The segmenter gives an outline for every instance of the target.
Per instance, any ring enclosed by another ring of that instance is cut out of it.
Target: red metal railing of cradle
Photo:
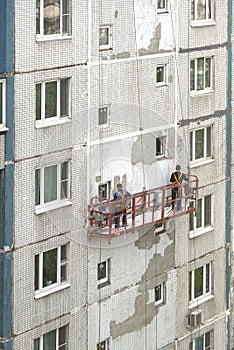
[[[198,191],[198,178],[194,175],[186,175],[189,179],[189,181],[182,183],[179,189],[179,194],[173,202],[171,195],[172,189],[172,185],[160,187],[134,194],[124,200],[116,201],[96,196],[91,199],[89,208],[88,223],[88,232],[89,236],[98,236],[109,239],[116,236],[130,232],[158,223],[163,223],[167,220],[176,218],[188,214],[192,213],[196,214],[197,209]],[[120,226],[124,214],[126,217],[127,225],[124,225],[116,229],[115,226]]]

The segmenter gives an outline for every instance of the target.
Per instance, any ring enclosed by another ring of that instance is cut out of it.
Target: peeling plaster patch
[[[135,15],[136,33],[137,47],[140,48],[149,48],[151,39],[154,35],[153,35],[156,23],[155,22],[155,8],[151,5],[149,1],[141,0],[139,0],[134,2],[135,10]]]
[[[123,52],[121,53],[112,54],[111,56],[111,59],[119,59],[130,58],[130,52]]]
[[[159,50],[159,44],[161,37],[161,24],[159,23],[155,29],[154,33],[153,34],[153,38],[150,39],[150,44],[147,49],[143,48],[139,49],[139,55],[143,55],[154,54],[158,52]]]
[[[132,146],[132,153],[131,160],[133,164],[144,161],[144,164],[151,164],[155,162],[156,161],[156,157],[154,153],[152,152],[151,151],[149,146],[148,148],[148,143],[151,144],[152,144],[152,136],[150,135],[141,135],[143,136],[139,136]]]
[[[147,325],[151,323],[158,313],[159,309],[155,307],[155,302],[149,302],[149,291],[155,287],[155,276],[156,276],[165,271],[174,266],[174,242],[169,241],[172,243],[166,247],[164,251],[165,255],[158,254],[154,254],[150,261],[144,274],[142,275],[140,284],[138,290],[140,293],[135,300],[135,310],[133,315],[122,322],[118,323],[117,324],[115,320],[110,322],[110,334],[113,340],[119,337],[132,332],[139,330],[143,328]],[[169,236],[167,237],[169,240]],[[166,241],[168,243],[167,238]],[[163,235],[167,236],[166,234]]]

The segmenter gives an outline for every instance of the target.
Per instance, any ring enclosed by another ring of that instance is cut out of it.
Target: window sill
[[[189,232],[189,238],[191,238],[191,239],[199,236],[213,231],[215,229],[211,226],[207,226],[209,227],[199,229],[192,231]]]
[[[197,20],[191,21],[191,27],[199,27],[208,26],[212,26],[216,25],[216,24],[215,20],[211,19],[209,20]]]
[[[191,169],[205,165],[214,162],[214,161],[213,157],[212,159],[203,159],[199,161],[199,160],[190,163],[190,169]]]
[[[190,310],[196,307],[201,304],[206,302],[214,298],[214,295],[208,294],[210,295],[207,295],[191,302],[190,303],[188,309]]]
[[[58,40],[67,40],[72,39],[72,36],[70,34],[64,35],[53,34],[51,35],[36,35],[36,41],[39,42],[51,41]]]
[[[110,51],[114,49],[111,47],[107,46],[105,47],[99,47],[99,51]]]
[[[97,287],[97,289],[100,289],[109,285],[110,285],[110,281],[108,280],[104,281],[103,279],[103,281],[99,281]]]
[[[64,200],[66,201],[55,202],[57,203],[48,204],[43,206],[39,206],[35,208],[35,213],[36,215],[51,211],[57,209],[72,205],[72,202],[68,200]]]
[[[0,133],[1,133],[5,132],[9,130],[10,129],[4,126],[0,126]]]
[[[35,128],[38,129],[47,127],[57,125],[66,123],[71,122],[71,118],[67,117],[61,117],[63,118],[58,118],[51,120],[49,119],[51,118],[41,121],[36,121]]]
[[[35,296],[34,297],[36,300],[48,295],[49,295],[62,290],[70,287],[71,285],[71,284],[67,282],[63,284],[62,284],[52,287],[47,290],[42,291],[38,292],[39,291],[35,292]]]
[[[190,97],[195,97],[203,95],[207,95],[215,93],[214,92],[214,91],[211,87],[210,89],[196,90],[190,91]]]
[[[161,82],[159,83],[155,83],[156,88],[165,87],[166,87],[169,85],[165,82]]]

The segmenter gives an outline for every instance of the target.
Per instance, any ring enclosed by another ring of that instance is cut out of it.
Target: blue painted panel
[[[6,71],[5,63],[6,51],[6,46],[5,48],[6,40],[6,28],[5,24],[6,16],[6,2],[4,1],[0,1],[0,29],[1,27],[0,34],[0,72],[2,73]]]
[[[2,249],[4,244],[5,228],[5,198],[4,200],[5,194],[5,190],[4,185],[5,187],[4,178],[4,169],[0,170],[0,249]]]

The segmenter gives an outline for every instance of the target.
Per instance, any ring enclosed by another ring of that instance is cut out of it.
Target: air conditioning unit
[[[188,326],[193,328],[197,327],[201,325],[203,320],[203,311],[201,310],[197,310],[192,312],[188,315],[187,320]]]

